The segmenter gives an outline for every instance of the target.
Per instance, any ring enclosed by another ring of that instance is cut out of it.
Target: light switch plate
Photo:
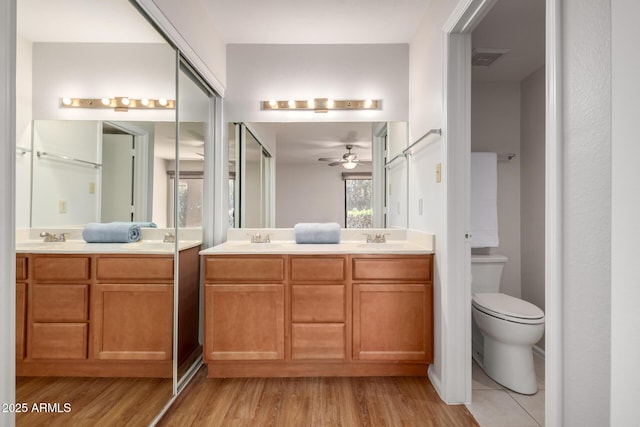
[[[67,201],[65,200],[59,200],[59,213],[63,214],[67,213]]]
[[[437,163],[436,168],[436,182],[439,183],[441,182],[441,163]]]

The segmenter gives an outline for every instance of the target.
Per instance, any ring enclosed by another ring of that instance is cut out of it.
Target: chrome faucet
[[[365,233],[364,235],[368,237],[367,238],[366,242],[369,243],[386,243],[386,237],[384,237],[390,234],[388,233],[377,233],[374,235]]]
[[[251,237],[251,243],[270,243],[270,236],[271,235],[267,234],[263,236],[259,233],[254,233],[256,234],[250,233],[252,234],[246,234]]]
[[[60,235],[59,236],[55,234],[51,234],[45,231],[44,231],[40,233],[40,237],[43,237],[43,242],[64,242],[66,241],[66,237],[64,236],[68,233],[60,233]]]
[[[163,242],[166,243],[174,243],[175,241],[175,237],[172,233],[168,232],[164,235]]]

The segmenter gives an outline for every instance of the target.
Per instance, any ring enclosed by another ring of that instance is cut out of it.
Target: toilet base
[[[537,393],[537,382],[534,365],[532,347],[530,346],[506,344],[485,335],[484,342],[481,366],[488,376],[498,383],[518,393],[529,395]]]

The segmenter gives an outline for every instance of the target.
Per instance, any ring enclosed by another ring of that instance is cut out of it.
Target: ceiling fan
[[[371,163],[368,161],[364,161],[358,159],[356,154],[352,153],[353,145],[346,145],[347,153],[343,154],[342,158],[319,158],[318,161],[325,161],[332,162],[327,165],[332,166],[342,165],[346,169],[352,169],[360,164]]]

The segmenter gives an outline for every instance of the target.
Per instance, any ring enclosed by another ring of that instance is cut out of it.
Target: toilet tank
[[[471,255],[472,293],[498,293],[500,288],[500,280],[504,265],[508,261],[507,257],[500,255]]]

